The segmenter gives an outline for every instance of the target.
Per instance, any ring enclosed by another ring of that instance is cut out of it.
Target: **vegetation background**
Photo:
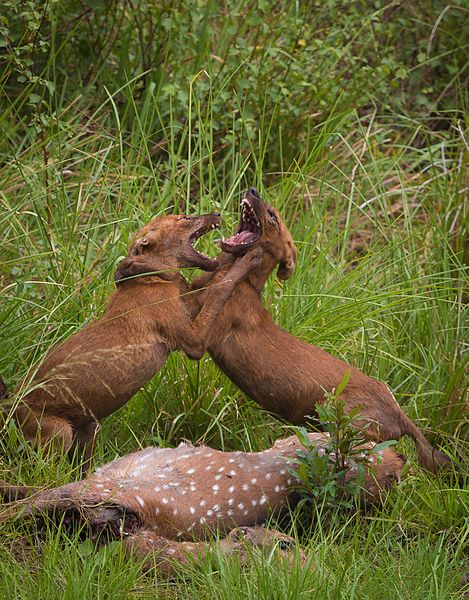
[[[264,298],[276,321],[293,334],[324,348],[391,385],[400,403],[434,443],[467,466],[464,349],[465,302],[464,240],[467,233],[467,172],[468,6],[464,1],[414,0],[201,1],[105,0],[2,0],[0,11],[0,230],[1,240],[0,371],[18,398],[27,390],[32,374],[49,348],[100,315],[113,285],[113,271],[133,232],[149,218],[166,211],[223,211],[225,233],[235,225],[241,191],[252,184],[284,214],[299,248],[298,269],[289,282],[269,281]],[[215,561],[184,572],[170,583],[141,573],[140,565],[124,558],[119,541],[95,552],[91,544],[54,527],[36,535],[34,525],[11,522],[3,526],[0,541],[0,598],[293,598],[459,598],[463,595],[468,524],[467,490],[462,473],[440,479],[420,471],[413,459],[412,444],[399,444],[409,459],[403,479],[379,510],[344,518],[328,528],[318,519],[309,531],[291,525],[315,566],[302,569],[274,564],[271,555],[255,556],[246,570],[214,553]],[[175,353],[164,368],[126,407],[103,423],[96,460],[98,464],[149,444],[174,445],[186,438],[226,449],[258,450],[287,433],[287,426],[249,402],[205,357],[198,365]],[[25,445],[11,422],[0,429],[0,477],[16,483],[53,486],[78,476],[66,459],[48,460]]]

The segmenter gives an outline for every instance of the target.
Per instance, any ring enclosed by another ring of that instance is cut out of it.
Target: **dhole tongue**
[[[247,230],[235,234],[224,241],[228,244],[236,245],[244,243],[248,243],[252,241],[256,238],[256,234]]]

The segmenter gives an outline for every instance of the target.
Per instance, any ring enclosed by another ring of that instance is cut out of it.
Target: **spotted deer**
[[[259,452],[222,452],[203,445],[197,447],[185,442],[174,449],[150,447],[118,459],[99,468],[85,479],[53,489],[33,493],[32,497],[9,504],[0,515],[0,521],[15,515],[54,514],[67,522],[79,520],[88,523],[95,538],[105,531],[112,537],[124,537],[126,549],[167,574],[172,572],[172,561],[186,562],[191,555],[205,557],[212,546],[206,540],[217,532],[227,536],[220,542],[223,553],[239,553],[242,561],[245,556],[243,539],[249,544],[277,546],[286,553],[293,548],[293,540],[279,532],[260,528],[272,514],[278,515],[297,502],[299,497],[295,489],[298,480],[295,475],[297,452],[303,448],[296,435],[276,441],[270,449]],[[363,483],[364,498],[379,503],[382,491],[390,488],[400,477],[404,458],[388,447],[372,456]],[[25,495],[27,489],[3,484],[0,489],[4,496],[11,498]],[[318,447],[329,441],[326,433],[310,433],[310,439]],[[352,465],[346,477],[354,477],[357,469]]]

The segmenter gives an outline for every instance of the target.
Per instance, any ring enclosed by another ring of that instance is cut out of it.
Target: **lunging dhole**
[[[127,258],[122,261],[116,273],[117,288],[110,298],[103,316],[87,326],[60,345],[51,349],[32,380],[32,390],[26,394],[12,411],[26,438],[37,444],[49,444],[56,449],[84,451],[85,459],[90,456],[97,427],[101,421],[122,406],[162,367],[171,351],[180,349],[193,359],[200,359],[206,349],[206,341],[222,306],[238,283],[256,263],[257,257],[252,255],[237,263],[208,294],[201,310],[192,322],[186,302],[190,305],[189,285],[177,269],[184,267],[196,267],[206,270],[215,270],[219,263],[197,251],[193,245],[197,238],[220,225],[220,213],[198,216],[171,215],[154,218],[133,237]]]
[[[208,349],[214,361],[239,388],[266,409],[294,423],[301,423],[314,414],[316,404],[324,401],[326,392],[331,392],[338,387],[347,371],[351,374],[341,397],[348,411],[360,407],[360,418],[368,423],[367,433],[371,439],[378,441],[400,438],[407,434],[415,440],[420,465],[433,472],[450,462],[445,454],[434,449],[398,404],[387,385],[368,376],[318,347],[296,338],[274,323],[269,312],[264,308],[261,293],[267,279],[276,267],[279,279],[288,279],[294,271],[297,255],[297,250],[291,235],[277,210],[262,200],[252,187],[241,201],[241,220],[236,233],[221,243],[222,253],[217,257],[221,267],[215,272],[204,274],[194,281],[192,289],[200,289],[200,302],[204,302],[205,295],[219,282],[239,259],[253,251],[261,251],[260,264],[250,272],[223,307],[217,320],[217,327],[208,340]]]

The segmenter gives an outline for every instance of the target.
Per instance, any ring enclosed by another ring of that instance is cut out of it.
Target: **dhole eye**
[[[181,220],[185,220],[190,221],[191,219],[191,217],[187,216],[182,216],[178,219]]]
[[[276,215],[273,211],[269,210],[268,212],[270,217],[274,222],[278,222],[277,216]]]

